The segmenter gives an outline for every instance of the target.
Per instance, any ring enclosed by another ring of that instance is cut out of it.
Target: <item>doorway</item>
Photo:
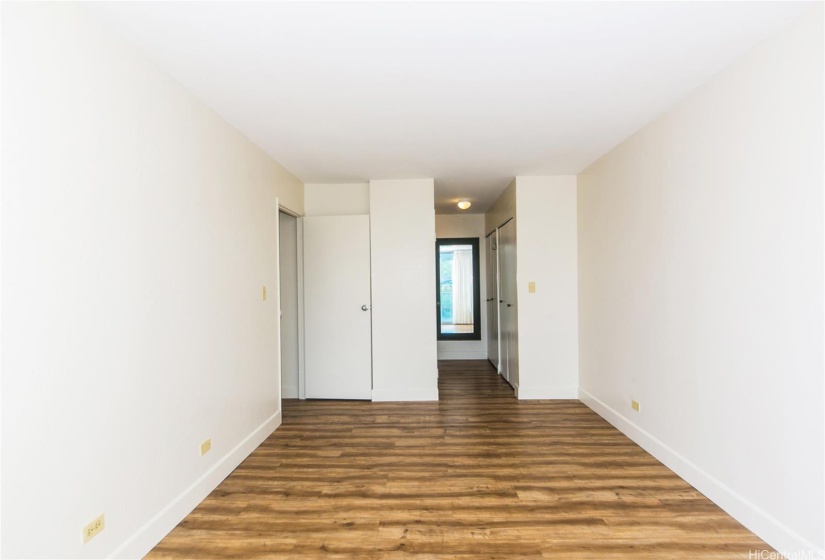
[[[299,397],[299,351],[298,256],[297,218],[285,212],[279,211],[279,254],[280,310],[281,356],[281,398],[293,399]]]

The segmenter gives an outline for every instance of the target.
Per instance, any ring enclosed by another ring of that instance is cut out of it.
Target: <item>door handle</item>
[[[507,304],[508,309],[509,307],[513,307],[512,306],[511,304]]]
[[[362,305],[361,308],[362,311],[368,311],[369,309],[370,308],[366,305]]]

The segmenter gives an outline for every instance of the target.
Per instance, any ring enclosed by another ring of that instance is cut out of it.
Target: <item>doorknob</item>
[[[369,307],[366,305],[362,305],[361,308],[362,311],[368,311]]]
[[[509,307],[513,307],[512,306],[511,304],[507,304],[508,309]]]

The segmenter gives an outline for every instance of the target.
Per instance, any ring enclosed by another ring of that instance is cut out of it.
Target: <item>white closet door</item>
[[[305,369],[306,397],[324,399],[372,399],[370,249],[370,234],[369,215],[308,217],[303,219]]]
[[[486,255],[487,293],[486,297],[487,313],[488,357],[490,361],[500,373],[499,346],[499,335],[498,312],[499,305],[498,284],[498,265],[497,230],[486,237]]]
[[[518,386],[518,331],[517,322],[518,310],[517,305],[516,264],[516,241],[515,220],[512,219],[499,228],[500,300],[499,306],[501,337],[501,345],[502,373],[510,384],[517,390]]]

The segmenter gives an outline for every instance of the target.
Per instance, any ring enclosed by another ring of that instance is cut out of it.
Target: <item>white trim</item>
[[[305,326],[304,303],[304,283],[303,252],[304,247],[303,236],[304,232],[303,227],[304,226],[303,217],[298,217],[296,221],[297,253],[297,278],[298,302],[298,398],[302,400],[306,398],[305,369],[305,345],[304,330]]]
[[[303,216],[303,214],[297,212],[290,209],[289,208],[282,205],[281,205],[278,200],[278,207],[279,211],[296,218],[299,218]]]
[[[401,388],[379,389],[374,388],[372,392],[372,401],[377,402],[395,402],[418,401],[438,401],[438,392],[437,388],[430,389],[428,388]]]
[[[502,343],[501,318],[501,311],[499,306],[501,301],[501,284],[500,257],[499,245],[500,241],[499,228],[497,227],[494,231],[496,248],[495,251],[495,263],[496,287],[495,302],[496,312],[497,354],[496,362],[494,365],[499,375],[502,375]]]
[[[282,354],[282,329],[281,286],[280,275],[281,271],[280,230],[280,204],[276,196],[276,216],[275,235],[276,241],[275,245],[276,249],[276,257],[275,261],[276,267],[276,300],[275,304],[278,329],[277,346],[278,351],[277,368],[278,392],[278,411],[282,410],[283,389],[282,370],[282,363],[283,359]]]
[[[579,388],[579,397],[582,402],[656,458],[750,530],[788,558],[799,557],[825,558],[825,549],[821,549],[733,490],[645,430],[585,390]]]
[[[295,399],[299,398],[299,391],[297,383],[296,385],[282,385],[282,399]]]
[[[579,395],[578,387],[573,386],[545,386],[543,387],[519,386],[518,391],[518,398],[521,400],[547,400],[552,399],[579,400]]]
[[[281,424],[281,412],[279,411],[266,420],[178,496],[159,512],[107,557],[112,558],[141,558],[146,555],[204,499]]]

